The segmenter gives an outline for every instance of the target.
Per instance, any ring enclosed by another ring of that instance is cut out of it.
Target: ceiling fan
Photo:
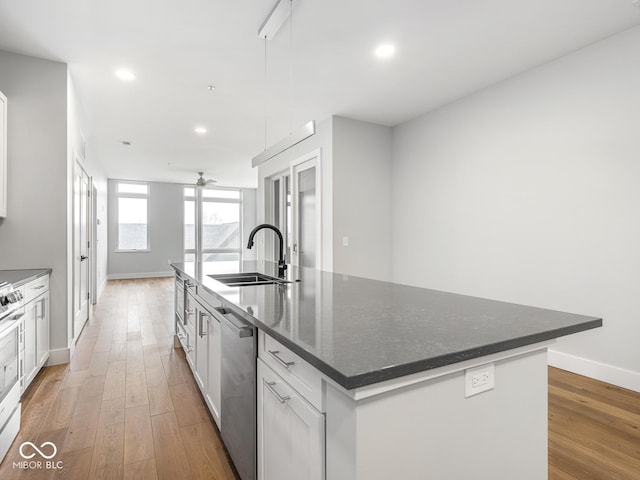
[[[195,183],[195,187],[199,187],[201,188],[216,183],[216,180],[210,179],[205,179],[203,176],[204,172],[197,172],[199,176],[199,177]]]

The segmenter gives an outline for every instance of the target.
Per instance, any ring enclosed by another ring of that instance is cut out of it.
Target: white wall
[[[398,282],[603,317],[604,328],[560,340],[551,359],[569,368],[640,391],[640,297],[637,290],[640,283],[640,161],[640,110],[638,46],[640,42],[640,27],[627,31],[497,85],[396,128],[393,141],[393,277]]]
[[[315,151],[319,151],[321,160],[322,252],[322,269],[353,275],[386,280],[391,278],[390,188],[391,148],[392,130],[387,127],[336,116],[317,122],[315,135],[274,157],[258,167],[259,180],[258,199],[258,223],[265,222],[265,179],[278,173],[288,171],[291,163]],[[273,243],[257,237],[259,258],[273,258]],[[349,247],[342,246],[344,236],[349,237]]]
[[[0,222],[0,269],[17,269],[49,267],[53,269],[50,281],[51,297],[51,350],[67,348],[67,323],[68,319],[67,296],[68,267],[67,260],[67,68],[65,64],[0,51],[0,90],[8,97],[8,217]]]
[[[391,189],[391,150],[392,128],[336,116],[333,119],[333,203],[336,207],[333,213],[333,269],[337,272],[369,278],[391,280]],[[348,237],[348,247],[343,246],[344,236]]]
[[[173,271],[167,262],[183,262],[183,186],[179,184],[149,182],[148,219],[148,231],[150,250],[141,252],[116,252],[117,244],[117,198],[115,192],[117,180],[108,179],[108,272],[110,278],[131,278],[161,275],[171,275]]]
[[[96,275],[97,298],[106,285],[107,271],[107,237],[106,218],[107,180],[101,165],[94,159],[91,138],[91,132],[88,128],[89,124],[86,113],[77,95],[72,77],[68,72],[67,79],[67,165],[68,172],[67,183],[67,217],[68,225],[73,225],[73,176],[77,161],[89,176],[93,185],[97,190],[96,198],[91,197],[90,203],[97,202],[97,217],[101,223],[96,229],[96,237],[91,240],[92,255],[96,255],[95,272],[90,272],[91,276]],[[68,264],[68,299],[69,305],[73,305],[73,284],[74,280],[73,249],[73,231],[70,226],[67,230]],[[71,346],[72,324],[73,314],[68,317],[68,341]],[[90,289],[94,287],[90,283]]]
[[[96,242],[97,259],[96,263],[97,271],[97,281],[98,297],[105,288],[108,277],[108,183],[106,177],[102,176],[94,176],[93,181],[97,191],[97,197],[96,220],[98,223],[96,227],[96,233],[97,237]]]

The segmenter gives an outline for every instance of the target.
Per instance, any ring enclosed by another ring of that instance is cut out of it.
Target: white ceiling
[[[256,186],[256,172],[250,168],[250,158],[264,149],[264,43],[256,33],[276,0],[64,0],[0,0],[0,49],[68,63],[87,116],[87,154],[102,164],[108,177],[180,182],[195,181],[197,170],[203,170],[222,185]],[[288,23],[267,46],[267,146],[283,138],[294,127],[335,114],[392,126],[509,77],[639,24],[640,12],[629,0],[374,0],[300,0],[293,16],[293,52],[291,56]],[[383,62],[371,55],[374,47],[385,40],[396,44],[397,55]],[[136,72],[136,80],[127,84],[114,77],[114,69],[124,66]],[[199,137],[193,130],[196,125],[207,126],[209,133]],[[290,88],[290,65],[293,69],[293,94]],[[132,147],[123,147],[121,140],[131,141]],[[212,95],[206,87],[212,84],[217,87]]]

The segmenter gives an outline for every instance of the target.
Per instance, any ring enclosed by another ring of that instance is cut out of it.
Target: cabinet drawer
[[[43,293],[49,289],[49,275],[44,275],[28,283],[24,287],[24,302],[26,303],[30,301]]]
[[[322,402],[322,374],[311,365],[279,342],[260,330],[259,335],[259,357],[277,373],[299,393],[304,398],[316,408],[324,413],[324,406]]]

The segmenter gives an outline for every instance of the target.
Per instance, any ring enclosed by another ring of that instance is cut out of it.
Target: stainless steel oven
[[[20,362],[20,330],[24,308],[22,304],[22,294],[18,291],[14,291],[10,285],[5,285],[0,288],[0,460],[1,462],[18,432],[20,424],[20,377],[21,373]]]

